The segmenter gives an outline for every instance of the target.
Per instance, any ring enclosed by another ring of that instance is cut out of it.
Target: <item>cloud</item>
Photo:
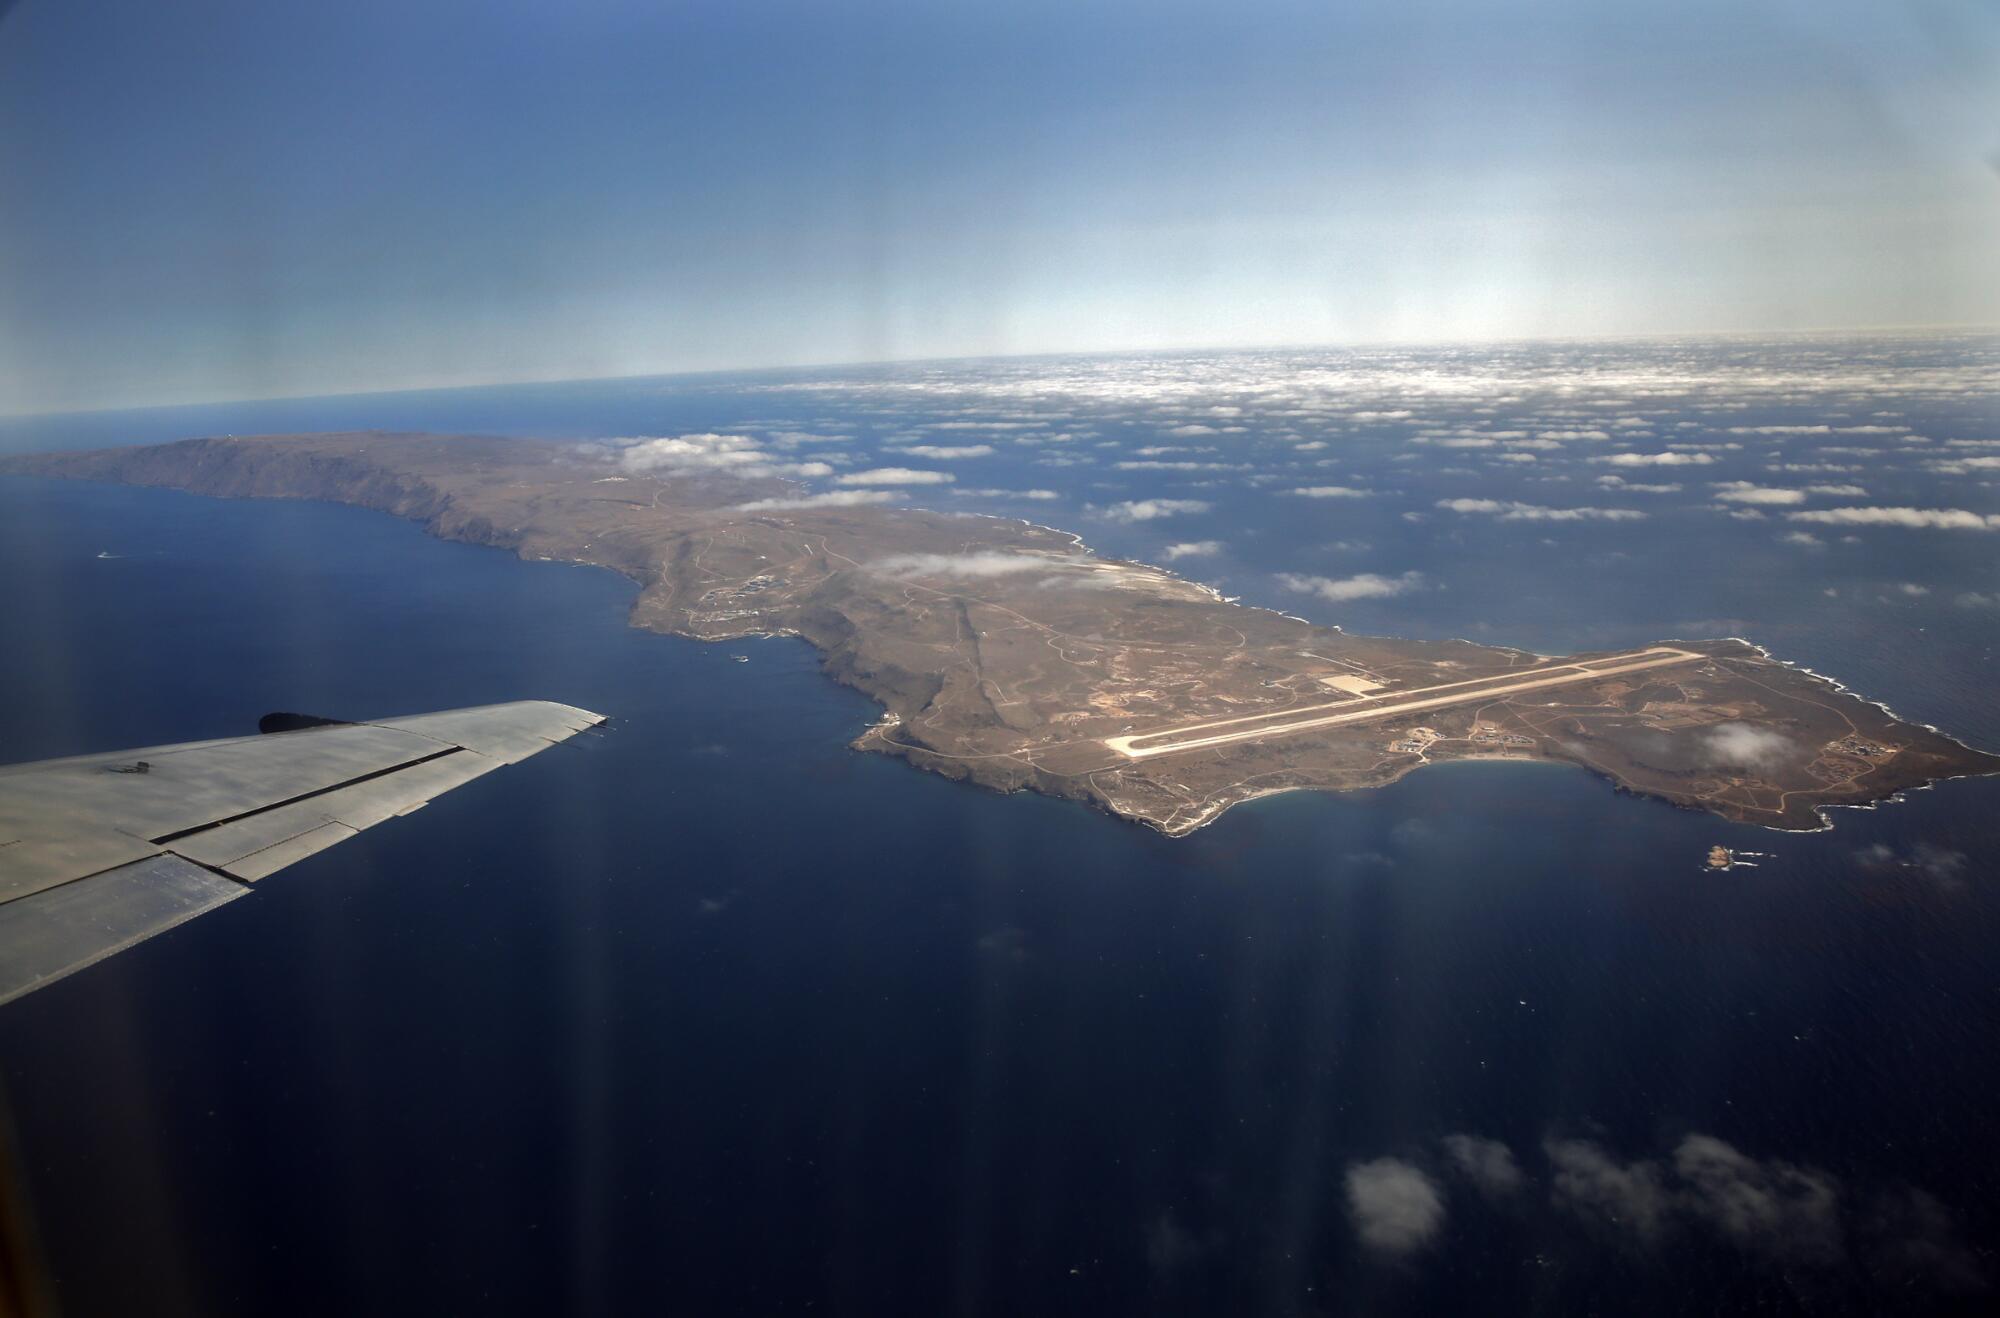
[[[1793,531],[1777,537],[1780,543],[1809,548],[1824,548],[1825,542],[1817,536],[1809,532],[1799,531]]]
[[[1241,471],[1249,469],[1245,465],[1211,461],[1183,460],[1160,460],[1149,459],[1119,461],[1112,464],[1115,470],[1196,471]]]
[[[1295,488],[1285,492],[1290,495],[1316,499],[1343,498],[1361,498],[1370,497],[1372,491],[1364,489],[1335,485],[1321,485]]]
[[[1807,492],[1814,495],[1849,497],[1865,497],[1868,492],[1864,487],[1851,484],[1816,484],[1807,486]]]
[[[1773,769],[1796,759],[1800,753],[1797,744],[1782,734],[1743,722],[1725,722],[1703,731],[1700,735],[1698,755],[1703,763],[1714,767],[1748,769],[1760,771]]]
[[[2000,530],[2000,515],[1986,515],[1959,509],[1922,509],[1910,507],[1848,507],[1787,513],[1791,520],[1836,525],[1893,526],[1924,529],[1981,530]]]
[[[1349,1212],[1362,1242],[1375,1252],[1400,1257],[1410,1254],[1434,1238],[1445,1220],[1445,1202],[1435,1181],[1414,1165],[1392,1157],[1349,1166],[1345,1178]]]
[[[1950,1293],[1982,1291],[1989,1283],[1977,1253],[1963,1243],[1948,1211],[1938,1199],[1924,1191],[1908,1187],[1878,1196],[1862,1229],[1873,1241],[1866,1261],[1880,1283],[1900,1291],[1913,1282]]]
[[[752,479],[779,476],[824,476],[833,469],[822,462],[794,463],[776,460],[748,436],[713,433],[693,433],[671,437],[614,439],[603,442],[615,448],[615,460],[624,472],[675,475],[717,474]]]
[[[1675,1172],[1685,1185],[1682,1208],[1739,1249],[1787,1261],[1830,1263],[1842,1253],[1838,1182],[1826,1172],[1778,1161],[1761,1161],[1748,1157],[1724,1141],[1708,1135],[1690,1133],[1677,1147],[1672,1158]]]
[[[1076,566],[1079,560],[1032,554],[986,551],[957,554],[918,553],[891,555],[870,561],[865,566],[882,575],[903,577],[932,576],[987,578],[1028,573],[1045,573],[1055,568]]]
[[[1552,1198],[1557,1205],[1605,1228],[1629,1232],[1644,1246],[1661,1239],[1668,1226],[1671,1201],[1660,1165],[1653,1161],[1622,1164],[1590,1141],[1549,1139],[1543,1146],[1552,1168]]]
[[[902,496],[892,491],[844,490],[816,494],[760,499],[735,506],[738,511],[772,511],[829,507],[845,507],[896,502]]]
[[[1882,843],[1875,843],[1857,852],[1856,859],[1863,869],[1876,872],[1901,870],[1915,873],[1950,891],[1963,891],[1968,858],[1965,853],[1928,843],[1918,843],[1907,853],[1901,853]]]
[[[1596,483],[1603,487],[1636,493],[1650,493],[1663,494],[1680,492],[1684,487],[1680,482],[1662,483],[1644,483],[1629,481],[1615,474],[1607,474],[1597,477]]]
[[[996,451],[989,445],[983,444],[959,446],[947,446],[924,444],[897,446],[895,451],[919,457],[940,460],[965,459],[989,456]]]
[[[1552,1171],[1552,1204],[1633,1245],[1650,1249],[1678,1227],[1703,1231],[1762,1261],[1786,1270],[1802,1265],[1833,1267],[1844,1261],[1849,1230],[1869,1245],[1866,1261],[1879,1282],[1905,1295],[1916,1285],[1951,1290],[1977,1289],[1986,1283],[1977,1256],[1962,1244],[1950,1215],[1933,1195],[1908,1187],[1876,1197],[1868,1214],[1849,1218],[1840,1181],[1825,1170],[1778,1159],[1759,1159],[1714,1136],[1691,1132],[1676,1145],[1670,1159],[1623,1162],[1589,1140],[1551,1138],[1543,1143]]]
[[[1596,457],[1589,459],[1594,462],[1627,467],[1709,465],[1716,460],[1707,452],[1671,452],[1647,453],[1626,452]]]
[[[1968,475],[1977,473],[2000,471],[2000,455],[1977,455],[1950,459],[1930,461],[1925,464],[1928,469],[1941,474],[1954,475]],[[1965,441],[1951,441],[1955,444]]]
[[[1502,1142],[1461,1133],[1444,1136],[1442,1143],[1453,1165],[1483,1194],[1492,1199],[1500,1199],[1515,1193],[1525,1180],[1511,1150]]]
[[[836,484],[848,486],[902,486],[946,484],[956,480],[952,473],[897,467],[883,467],[845,474],[836,478]]]
[[[1178,437],[1188,437],[1214,435],[1219,433],[1215,428],[1201,424],[1195,423],[1178,426],[1168,430],[1164,433]]]
[[[1509,521],[1570,521],[1593,520],[1615,521],[1644,520],[1647,514],[1639,510],[1589,507],[1553,508],[1513,501],[1469,498],[1437,500],[1436,507],[1463,514],[1490,514]]]
[[[1044,501],[1056,500],[1061,497],[1057,491],[1042,489],[1014,490],[1005,489],[960,487],[947,492],[955,497],[963,497]]]
[[[1793,489],[1761,487],[1745,481],[1717,483],[1715,498],[1725,502],[1755,505],[1796,505],[1805,501],[1806,495],[1804,491]]]
[[[1277,574],[1277,580],[1285,589],[1302,594],[1311,594],[1330,601],[1342,602],[1360,599],[1391,597],[1422,588],[1425,580],[1420,572],[1409,571],[1395,577],[1367,573],[1341,579],[1286,573]]]
[[[1200,500],[1168,499],[1151,499],[1116,503],[1102,509],[1102,515],[1114,521],[1126,523],[1156,520],[1176,515],[1204,513],[1210,510],[1211,504]]]
[[[1163,551],[1163,556],[1169,561],[1177,561],[1183,558],[1212,556],[1220,552],[1223,547],[1222,542],[1215,540],[1203,540],[1169,544]]]

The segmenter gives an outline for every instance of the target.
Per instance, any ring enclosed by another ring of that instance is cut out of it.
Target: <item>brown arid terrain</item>
[[[1175,836],[1191,832],[1242,800],[1295,789],[1338,791],[1388,784],[1423,764],[1462,759],[1542,760],[1583,765],[1628,790],[1737,820],[1796,830],[1824,826],[1826,806],[1867,804],[1942,778],[2000,772],[2000,759],[1898,718],[1826,679],[1780,662],[1745,640],[1670,640],[1636,651],[1552,657],[1497,646],[1355,636],[1235,602],[1154,566],[1097,557],[1074,535],[1014,520],[806,495],[796,481],[751,463],[723,470],[643,470],[602,445],[371,432],[199,439],[158,446],[9,458],[0,472],[160,486],[214,496],[334,500],[413,518],[441,537],[512,549],[525,557],[603,565],[639,583],[634,625],[708,641],[750,636],[800,636],[817,648],[829,674],[880,701],[885,713],[854,745],[999,790],[1028,789],[1090,803]]]

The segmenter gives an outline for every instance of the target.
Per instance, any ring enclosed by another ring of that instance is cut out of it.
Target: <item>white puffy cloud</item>
[[[1211,461],[1168,459],[1121,460],[1111,465],[1117,470],[1199,471],[1241,471],[1249,469],[1245,465]]]
[[[1645,483],[1629,481],[1615,473],[1598,476],[1595,483],[1606,488],[1637,493],[1647,493],[1662,494],[1680,492],[1684,487],[1680,482],[1660,483]]]
[[[1422,588],[1425,580],[1420,572],[1409,571],[1393,577],[1370,573],[1339,579],[1290,573],[1277,573],[1277,579],[1284,588],[1297,593],[1314,595],[1333,602],[1342,602],[1360,599],[1391,597]]]
[[[893,491],[863,490],[842,490],[815,494],[769,498],[752,501],[735,506],[740,511],[774,511],[831,507],[843,507],[890,503],[898,500],[903,496]]]
[[[1552,1170],[1551,1193],[1555,1204],[1610,1230],[1631,1232],[1641,1244],[1652,1244],[1665,1234],[1672,1202],[1659,1164],[1648,1160],[1621,1164],[1595,1143],[1582,1140],[1549,1139],[1543,1146]]]
[[[1742,722],[1724,722],[1701,732],[1698,753],[1703,763],[1715,767],[1762,771],[1779,767],[1798,758],[1801,750],[1792,739],[1778,732]]]
[[[1343,498],[1366,498],[1373,493],[1369,490],[1337,485],[1320,485],[1295,488],[1285,492],[1294,496],[1318,499]]]
[[[836,478],[836,483],[845,486],[906,486],[948,484],[956,479],[951,473],[899,467],[882,467],[844,474]]]
[[[1783,1264],[1833,1264],[1844,1251],[1839,1182],[1825,1171],[1779,1160],[1753,1158],[1714,1136],[1694,1132],[1681,1139],[1668,1163],[1647,1159],[1624,1163],[1587,1139],[1550,1139],[1543,1145],[1552,1170],[1552,1201],[1559,1207],[1639,1246],[1656,1246],[1675,1226],[1694,1226],[1716,1235],[1743,1252]]]
[[[1966,475],[1990,472],[2000,472],[2000,455],[1982,454],[1927,462],[1925,466],[1934,472],[1950,475]]]
[[[947,492],[955,497],[964,497],[1045,501],[1055,500],[1061,497],[1057,491],[1042,489],[1012,490],[1006,489],[960,487]]]
[[[1868,506],[1805,511],[1785,514],[1791,520],[1833,525],[1851,525],[1890,526],[1925,529],[2000,530],[2000,515],[1983,514],[1959,509],[1923,509],[1911,507],[1890,507]]]
[[[1806,492],[1797,489],[1761,487],[1745,481],[1716,483],[1716,499],[1726,502],[1751,505],[1770,506],[1796,505],[1805,502]]]
[[[989,456],[995,452],[992,446],[983,444],[957,446],[924,444],[897,446],[896,451],[914,456],[937,460],[969,459]]]
[[[1499,1199],[1515,1193],[1524,1182],[1524,1176],[1511,1150],[1503,1142],[1462,1133],[1446,1135],[1441,1142],[1454,1166],[1488,1198]]]
[[[635,474],[691,475],[716,474],[752,479],[779,476],[823,476],[833,469],[823,462],[796,463],[777,459],[763,450],[754,439],[741,434],[693,433],[679,436],[604,440],[614,451],[614,459],[622,470]]]
[[[1614,521],[1644,520],[1648,515],[1640,510],[1590,507],[1554,508],[1513,501],[1471,498],[1437,500],[1436,507],[1463,514],[1487,514],[1511,521],[1576,521],[1591,520]]]
[[[1711,465],[1715,460],[1711,454],[1704,452],[1669,451],[1654,453],[1625,452],[1595,457],[1590,461],[1626,467]]]
[[[1361,1240],[1369,1249],[1398,1258],[1414,1252],[1436,1236],[1445,1218],[1445,1202],[1436,1181],[1413,1164],[1394,1158],[1382,1158],[1348,1167],[1345,1178],[1349,1212]]]
[[[1180,542],[1167,545],[1162,552],[1167,561],[1177,561],[1184,558],[1213,556],[1221,551],[1223,544],[1217,540],[1202,540],[1200,541]]]
[[[864,566],[881,575],[901,577],[931,576],[936,577],[988,578],[1031,573],[1046,573],[1054,569],[1077,566],[1077,560],[1033,554],[992,551],[979,551],[957,554],[918,553],[891,555],[870,561]]]
[[[1763,1161],[1749,1157],[1724,1141],[1708,1135],[1690,1133],[1677,1147],[1673,1156],[1673,1169],[1683,1184],[1682,1209],[1744,1251],[1791,1261],[1828,1263],[1842,1252],[1838,1182],[1826,1172],[1778,1161]]]
[[[1210,503],[1199,500],[1177,499],[1149,499],[1116,503],[1101,509],[1102,515],[1114,521],[1127,523],[1156,520],[1176,515],[1204,513],[1210,510]]]

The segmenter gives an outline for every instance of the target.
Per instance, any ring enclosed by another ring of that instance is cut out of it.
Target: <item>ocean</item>
[[[274,876],[247,899],[0,1010],[0,1078],[48,1266],[65,1313],[1856,1313],[1980,1311],[2000,1282],[2000,1138],[1988,1116],[2000,1066],[2000,779],[1948,782],[1809,834],[1777,834],[1629,796],[1581,770],[1495,762],[1431,767],[1379,792],[1262,798],[1177,841],[1064,802],[991,793],[846,748],[878,711],[786,638],[704,645],[626,627],[635,586],[611,573],[428,539],[416,526],[352,508],[0,478],[0,760],[18,760],[246,732],[271,709],[363,718],[520,698],[558,699],[608,714],[609,724]],[[1162,562],[1250,602],[1367,632],[1473,638],[1550,652],[1733,633],[1989,750],[2000,746],[2000,570],[1990,530],[1923,522],[1894,509],[2000,513],[1991,335],[1015,361],[494,388],[0,422],[0,452],[282,429],[420,428],[592,439],[721,431],[858,469],[895,462],[951,475],[905,497],[1075,529],[1100,551]],[[1714,844],[1762,854],[1754,867],[1705,871]]]

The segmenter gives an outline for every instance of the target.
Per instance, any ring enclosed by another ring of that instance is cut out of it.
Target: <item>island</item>
[[[799,478],[759,452],[742,461],[654,462],[620,445],[454,435],[356,432],[192,439],[164,445],[9,457],[0,472],[165,487],[212,496],[332,500],[415,519],[440,537],[509,549],[525,557],[600,565],[638,582],[633,625],[705,641],[796,635],[816,647],[830,676],[871,696],[884,711],[853,745],[991,788],[1078,800],[1179,837],[1241,802],[1283,791],[1379,788],[1426,764],[1452,760],[1529,760],[1582,765],[1625,790],[1740,821],[1793,830],[1827,827],[1829,807],[1866,805],[1944,778],[2000,772],[2000,759],[1896,715],[1743,639],[1669,639],[1628,651],[1549,656],[1496,645],[1359,636],[1236,602],[1160,567],[1097,556],[1074,534],[1013,519],[808,493]]]

